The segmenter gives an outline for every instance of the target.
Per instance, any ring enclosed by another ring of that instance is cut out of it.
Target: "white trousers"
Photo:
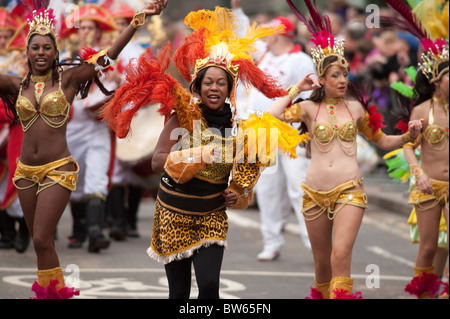
[[[100,194],[104,196],[108,195],[108,189],[109,179],[108,172],[110,164],[111,152],[111,136],[108,128],[105,123],[97,121],[88,113],[89,111],[74,103],[74,114],[73,119],[69,122],[67,130],[67,138],[70,151],[72,155],[78,162],[80,169],[76,191],[72,192],[71,199],[77,201],[83,200],[88,195]]]
[[[298,147],[297,150],[298,159],[291,159],[284,155],[279,153],[277,155],[277,165],[265,169],[256,186],[256,197],[260,212],[261,226],[261,230],[263,237],[264,251],[279,251],[285,242],[281,232],[284,224],[286,224],[293,209],[297,217],[300,230],[300,234],[304,245],[310,250],[311,247],[305,224],[304,218],[301,212],[302,208],[302,201],[303,191],[300,185],[305,179],[310,160],[305,158],[305,149]]]

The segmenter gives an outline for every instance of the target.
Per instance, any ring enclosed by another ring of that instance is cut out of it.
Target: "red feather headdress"
[[[235,15],[228,9],[217,7],[215,11],[203,10],[189,13],[185,20],[185,24],[193,30],[192,34],[186,37],[184,42],[174,54],[174,62],[180,73],[187,82],[192,81],[202,69],[212,66],[221,68],[230,74],[237,83],[238,78],[245,86],[250,85],[255,87],[268,97],[273,98],[284,96],[288,93],[281,87],[275,79],[260,70],[253,61],[252,54],[256,52],[255,43],[262,37],[281,32],[285,26],[269,27],[262,27],[255,24],[247,30],[246,34],[242,37],[237,35],[238,21]],[[231,97],[233,103],[234,91]]]
[[[184,22],[195,31],[186,37],[183,43],[175,53],[173,58],[175,65],[184,79],[188,82],[192,81],[200,70],[213,66],[221,68],[232,76],[236,86],[238,78],[245,85],[252,85],[270,98],[285,96],[287,93],[274,78],[266,74],[257,67],[252,59],[252,55],[256,50],[254,46],[257,40],[268,35],[282,31],[283,26],[273,27],[260,27],[255,24],[248,29],[245,37],[238,37],[237,32],[237,19],[231,11],[224,8],[218,7],[213,11],[203,10],[189,13]],[[126,80],[116,92],[114,98],[107,103],[102,112],[102,119],[108,122],[112,129],[117,132],[118,137],[123,138],[128,134],[132,118],[139,109],[151,103],[160,103],[159,113],[167,118],[175,111],[178,115],[180,125],[190,131],[192,127],[192,119],[198,119],[202,117],[200,108],[190,103],[192,96],[172,77],[165,72],[170,63],[171,47],[168,43],[156,58],[148,52],[141,57],[138,62],[132,60],[128,67]],[[234,86],[230,99],[234,106]]]

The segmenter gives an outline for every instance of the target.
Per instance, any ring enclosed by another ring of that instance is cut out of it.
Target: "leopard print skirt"
[[[226,239],[228,228],[228,218],[225,209],[218,210],[204,215],[189,215],[180,213],[166,208],[162,206],[160,201],[157,198],[152,232],[151,245],[148,249],[147,252],[150,257],[165,264],[167,264],[173,261],[191,257],[195,251],[204,246],[206,247],[214,244],[227,247]]]

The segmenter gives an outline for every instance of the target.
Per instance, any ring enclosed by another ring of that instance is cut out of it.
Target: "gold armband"
[[[411,136],[409,130],[408,132],[402,135],[402,138],[404,142],[404,144],[411,143],[413,143],[416,139]]]
[[[378,129],[378,130],[374,132],[372,137],[372,141],[376,143],[385,135],[383,131],[380,129]]]
[[[295,99],[301,92],[299,88],[294,85],[293,85],[289,87],[287,91],[288,91],[289,95],[291,101]]]
[[[297,103],[285,109],[284,114],[285,121],[289,123],[302,122],[301,112],[302,113],[301,107],[299,103]]]
[[[411,142],[409,142],[403,145],[403,149],[414,149],[414,144]]]
[[[144,25],[146,20],[146,16],[145,12],[137,12],[133,17],[133,18],[130,24],[133,28],[137,29],[143,25]]]

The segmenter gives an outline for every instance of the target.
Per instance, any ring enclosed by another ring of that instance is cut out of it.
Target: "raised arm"
[[[19,77],[11,75],[1,74],[0,75],[0,95],[15,95],[18,93],[22,79]]]
[[[145,23],[146,16],[159,15],[165,8],[167,6],[168,0],[157,0],[154,2],[148,3],[143,9],[143,10],[136,14],[130,24],[120,35],[110,48],[105,51],[98,53],[98,55],[91,58],[92,61],[77,68],[73,68],[66,71],[70,76],[70,82],[73,87],[77,89],[80,84],[90,80],[98,73],[98,69],[97,65],[101,67],[107,67],[110,63],[109,59],[114,60],[118,58],[118,56],[135,34],[138,28]]]
[[[285,111],[291,104],[292,100],[294,100],[301,92],[314,90],[320,88],[321,86],[318,81],[315,77],[310,77],[315,73],[309,73],[299,82],[295,85],[291,86],[288,90],[290,95],[283,97],[276,100],[269,109],[269,113],[275,117],[283,121],[286,121],[285,115]]]

